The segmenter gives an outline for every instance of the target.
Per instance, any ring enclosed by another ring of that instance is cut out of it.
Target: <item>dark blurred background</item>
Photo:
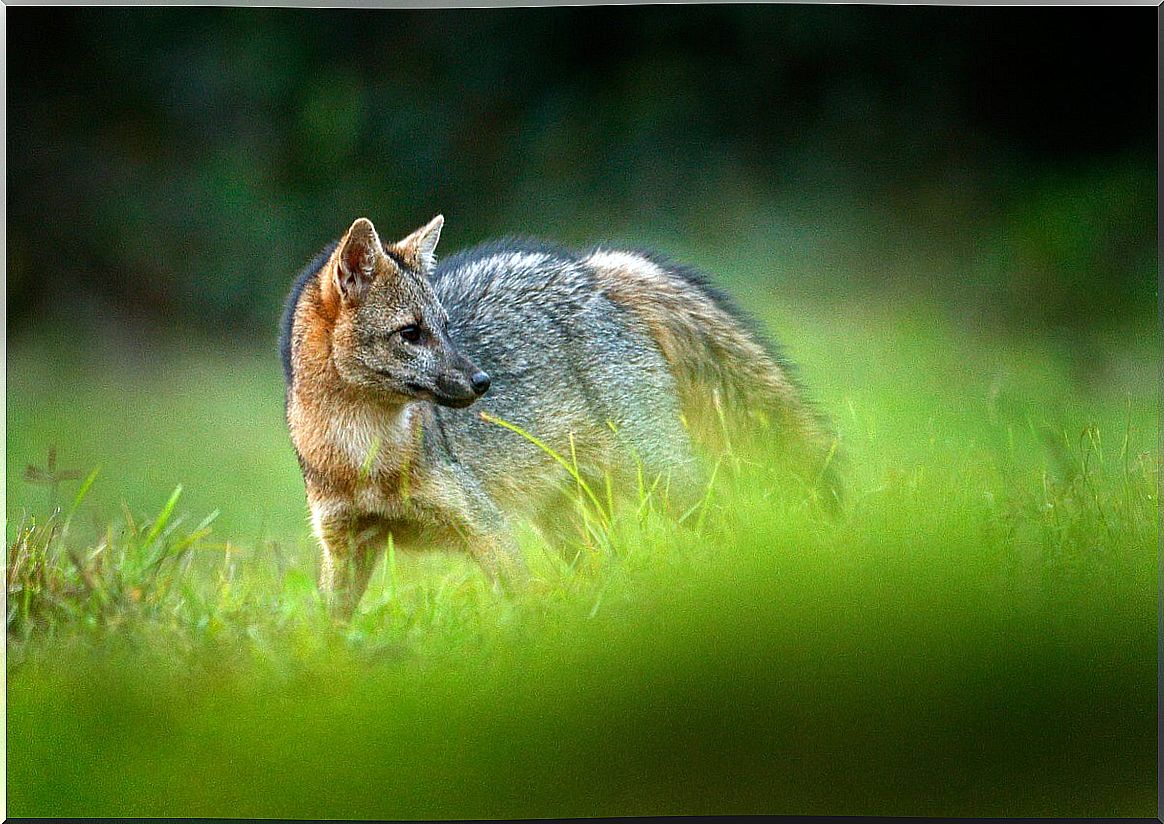
[[[604,238],[652,243],[731,271],[733,254],[771,255],[773,278],[800,295],[917,293],[950,312],[985,324],[1036,325],[1068,335],[1154,316],[1156,279],[1156,11],[1149,8],[993,8],[682,5],[678,6],[485,10],[108,9],[11,8],[8,14],[8,330],[13,341],[62,322],[78,339],[102,342],[148,330],[194,329],[264,345],[272,339],[281,302],[296,268],[359,215],[371,216],[386,236],[401,236],[439,211],[447,216],[444,253],[499,233],[534,233],[570,243]]]

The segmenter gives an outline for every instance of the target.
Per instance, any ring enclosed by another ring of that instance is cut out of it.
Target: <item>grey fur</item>
[[[595,281],[595,275],[568,251],[539,242],[512,240],[470,250],[439,265],[432,279],[436,294],[449,313],[451,341],[492,377],[492,388],[470,413],[438,408],[436,412],[449,457],[489,488],[506,476],[535,472],[547,463],[547,456],[531,442],[472,413],[481,408],[539,437],[561,454],[571,454],[570,434],[584,472],[596,478],[609,469],[628,474],[636,457],[649,475],[663,473],[691,481],[696,469],[680,420],[674,378],[644,325],[629,311],[606,297]]]
[[[693,504],[703,473],[684,416],[684,404],[714,396],[735,406],[727,412],[743,420],[749,411],[774,412],[781,428],[819,455],[823,436],[775,348],[752,330],[727,299],[696,273],[642,252],[575,253],[544,242],[522,239],[499,241],[462,252],[431,268],[433,237],[419,259],[392,256],[392,266],[377,276],[349,276],[347,286],[362,295],[334,333],[355,344],[332,347],[330,358],[342,382],[361,397],[359,403],[413,421],[403,410],[421,411],[420,451],[408,470],[422,481],[418,492],[401,502],[392,488],[378,487],[373,498],[346,496],[300,454],[325,552],[324,580],[338,587],[339,575],[330,564],[356,560],[355,600],[366,582],[368,542],[331,546],[326,536],[355,524],[372,533],[391,532],[399,545],[449,539],[462,543],[495,577],[502,567],[522,567],[510,527],[514,517],[528,518],[550,538],[568,529],[575,485],[568,472],[531,440],[482,417],[481,412],[523,429],[578,465],[581,475],[601,489],[608,474],[616,491],[633,492],[640,476],[650,485],[659,477],[676,512]],[[288,310],[284,339],[298,341],[294,320],[297,302],[318,298],[323,261],[314,274],[300,278]],[[363,246],[376,236],[370,224],[358,220],[349,234],[356,263],[367,260]],[[411,323],[426,333],[422,343],[409,345],[400,330]],[[481,369],[488,373],[491,385],[482,398],[471,387]],[[288,393],[296,387],[292,344],[287,345]],[[391,473],[368,484],[399,483]]]

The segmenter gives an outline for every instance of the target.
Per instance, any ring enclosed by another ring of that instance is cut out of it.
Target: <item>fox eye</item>
[[[409,343],[418,343],[421,337],[421,331],[418,325],[412,324],[399,329],[399,333],[403,340]]]

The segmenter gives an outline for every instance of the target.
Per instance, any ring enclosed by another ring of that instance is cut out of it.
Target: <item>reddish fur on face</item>
[[[356,347],[357,331],[354,316],[354,301],[345,296],[341,283],[345,276],[343,255],[353,232],[349,232],[312,282],[305,287],[295,310],[290,351],[296,376],[288,397],[287,416],[292,438],[303,466],[309,501],[353,499],[361,482],[363,463],[341,444],[351,434],[340,431],[343,421],[367,423],[374,428],[400,411],[391,401],[375,403],[366,390],[346,383],[336,366],[336,354]],[[415,463],[417,444],[378,452],[373,473],[366,473],[380,481],[385,493],[394,488],[404,467]],[[374,256],[371,270],[364,275],[372,281],[391,276],[394,264],[383,254]]]

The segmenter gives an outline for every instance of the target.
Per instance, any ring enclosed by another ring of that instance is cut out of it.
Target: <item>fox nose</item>
[[[489,375],[485,372],[479,370],[471,376],[470,381],[471,388],[475,394],[479,396],[483,395],[488,391],[491,382]]]

